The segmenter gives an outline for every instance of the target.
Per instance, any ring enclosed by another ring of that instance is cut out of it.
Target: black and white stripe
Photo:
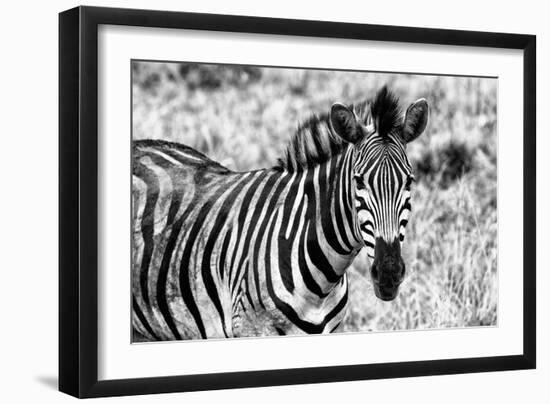
[[[379,136],[371,136],[366,139],[364,147],[364,156],[358,160],[363,162],[355,171],[362,174],[356,175],[356,203],[362,235],[366,245],[369,256],[374,259],[375,238],[380,237],[389,243],[397,237],[401,243],[405,236],[405,228],[409,219],[411,208],[410,200],[411,192],[411,185],[414,180],[411,165],[407,158],[404,145],[396,134],[389,134],[386,139]]]

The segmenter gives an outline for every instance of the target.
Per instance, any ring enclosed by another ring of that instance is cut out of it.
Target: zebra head
[[[410,197],[411,185],[414,179],[411,166],[406,153],[406,145],[418,137],[426,127],[428,119],[428,105],[425,99],[420,99],[410,105],[403,117],[396,97],[384,87],[370,104],[362,104],[351,108],[339,103],[334,104],[331,109],[330,120],[334,132],[353,145],[354,161],[353,176],[355,180],[355,201],[357,216],[357,225],[371,261],[370,271],[376,296],[385,301],[394,300],[405,275],[405,264],[401,255],[401,245],[404,239],[406,226],[411,209]]]

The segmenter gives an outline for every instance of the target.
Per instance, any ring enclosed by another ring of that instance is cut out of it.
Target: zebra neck
[[[355,186],[353,175],[354,153],[350,146],[342,153],[335,156],[324,165],[319,166],[319,208],[316,212],[315,221],[319,244],[323,244],[323,249],[327,254],[336,272],[341,275],[349,265],[363,245],[358,225],[358,221],[355,206]]]
[[[296,263],[279,269],[292,273],[292,278],[301,278],[310,290],[320,296],[327,294],[336,285],[341,284],[342,277],[363,244],[357,229],[357,221],[354,206],[354,185],[352,175],[353,153],[350,148],[322,164],[293,175],[294,186],[289,188],[285,204],[287,208],[282,216],[279,247],[283,246],[289,256],[289,263]]]

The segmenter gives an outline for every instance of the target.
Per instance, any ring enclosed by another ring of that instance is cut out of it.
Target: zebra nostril
[[[397,271],[392,274],[392,279],[395,283],[399,283],[403,280],[405,273],[405,266],[404,264],[400,264]]]
[[[378,281],[379,277],[379,272],[377,267],[374,263],[371,268],[371,275],[373,279],[374,280]]]
[[[391,277],[392,281],[395,283],[399,283],[402,278],[401,273],[401,271],[398,272],[394,273],[393,273]]]

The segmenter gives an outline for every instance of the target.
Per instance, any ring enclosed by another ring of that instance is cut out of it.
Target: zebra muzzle
[[[381,238],[377,238],[375,244],[375,254],[370,270],[376,296],[383,301],[392,301],[397,295],[399,287],[403,280],[405,273],[405,265],[401,255],[401,249],[399,240],[397,238],[390,243],[387,242]]]

